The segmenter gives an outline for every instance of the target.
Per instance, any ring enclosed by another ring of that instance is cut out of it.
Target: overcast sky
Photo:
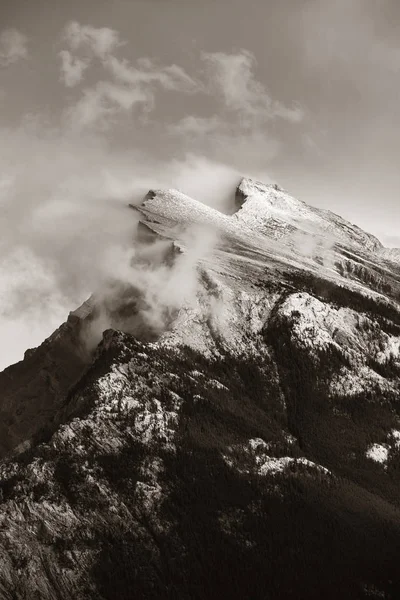
[[[34,0],[1,0],[0,15],[0,336],[10,342],[0,352],[0,368],[22,357],[24,348],[38,344],[99,281],[101,266],[116,240],[129,239],[130,227],[124,204],[154,186],[176,187],[215,206],[224,207],[241,174],[276,181],[294,195],[314,205],[331,209],[376,235],[387,245],[400,245],[400,171],[398,166],[400,143],[397,127],[400,116],[400,3],[396,0],[129,0]]]

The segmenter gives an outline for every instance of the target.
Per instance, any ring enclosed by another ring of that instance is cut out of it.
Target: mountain
[[[27,351],[24,360],[0,373],[1,454],[0,473],[0,599],[178,599],[396,599],[400,597],[398,566],[400,531],[400,268],[395,252],[387,251],[376,238],[330,212],[308,206],[277,186],[243,179],[236,191],[236,213],[223,214],[175,190],[151,190],[140,205],[130,208],[134,241],[128,264],[116,264],[114,279],[69,316],[66,322],[38,348]]]

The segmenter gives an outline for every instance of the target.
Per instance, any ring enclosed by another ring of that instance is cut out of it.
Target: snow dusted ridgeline
[[[285,248],[279,245],[272,246],[269,242],[270,237],[276,242],[279,236],[275,235],[280,225],[289,228],[293,210],[302,214],[301,208],[304,207],[303,213],[308,214],[307,205],[280,192],[282,198],[266,192],[268,186],[264,186],[264,192],[255,193],[249,197],[239,211],[232,215],[224,214],[191,198],[177,190],[153,190],[148,193],[144,200],[137,208],[144,217],[146,223],[157,231],[164,232],[172,227],[175,235],[179,235],[180,230],[191,225],[203,225],[211,228],[227,238],[245,241],[250,245],[278,249],[284,252]],[[237,189],[236,198],[247,191],[260,189],[250,180],[243,180]],[[272,218],[271,225],[267,231],[264,226],[275,212],[281,216],[281,220]]]
[[[270,277],[274,279],[274,272],[283,268],[304,269],[354,289],[362,287],[367,295],[373,290],[379,293],[400,297],[400,270],[387,263],[387,259],[395,255],[395,250],[385,249],[377,238],[329,211],[314,208],[290,195],[276,184],[265,184],[244,178],[236,188],[236,212],[231,215],[226,215],[191,198],[174,189],[151,191],[136,209],[141,213],[141,221],[156,234],[178,240],[185,247],[184,233],[194,227],[215,232],[211,245],[236,253],[239,259],[246,255],[248,264],[252,254],[253,262],[261,260],[270,271]]]
[[[233,240],[249,241],[254,236],[254,232],[245,225],[241,227],[229,216],[222,213],[193,199],[177,190],[171,189],[169,190],[151,190],[140,205],[134,208],[141,212],[143,222],[157,233],[182,241],[182,234],[190,228],[195,227],[214,232],[218,236]],[[265,240],[257,235],[253,242],[265,245]]]
[[[195,223],[201,223],[222,228],[229,227],[230,220],[228,216],[191,198],[178,190],[171,189],[167,190],[151,190],[146,196],[142,203],[138,207],[139,211],[148,216],[151,222],[151,215],[156,222],[164,220],[171,224],[181,224],[185,225]]]
[[[153,224],[156,229],[162,226],[169,228],[178,225],[202,224],[212,227],[226,235],[242,238],[248,236],[252,232],[255,244],[260,242],[260,238],[253,235],[258,233],[276,240],[287,237],[290,239],[296,232],[315,237],[319,243],[319,238],[328,236],[332,245],[340,242],[364,252],[375,253],[377,258],[386,258],[398,261],[399,250],[385,248],[377,238],[328,210],[316,208],[292,196],[276,184],[265,184],[244,177],[237,188],[235,197],[236,211],[233,215],[227,215],[201,203],[177,190],[151,190],[137,208],[142,214],[147,222]],[[283,249],[282,245],[277,248]]]
[[[238,210],[234,215],[240,223],[248,225],[253,229],[276,237],[283,236],[287,233],[292,233],[302,221],[310,220],[317,223],[322,220],[313,214],[305,203],[291,196],[276,184],[264,184],[247,179],[243,179],[237,188],[236,197],[236,203]]]
[[[120,600],[124,598],[251,598],[318,599],[357,598],[400,597],[397,550],[400,531],[400,317],[397,300],[399,272],[395,264],[382,258],[385,253],[376,239],[333,214],[310,207],[275,186],[244,179],[237,189],[238,213],[226,216],[174,190],[150,192],[139,207],[140,219],[135,277],[89,299],[39,348],[28,351],[24,361],[1,374],[0,405],[3,461],[0,466],[0,598],[7,600],[27,599]],[[146,338],[144,315],[155,301],[168,316],[163,326]],[[100,342],[89,348],[84,342],[97,316],[106,314]],[[183,300],[177,303],[170,287],[178,289]],[[215,231],[201,246],[201,233]],[[330,239],[329,246],[321,247],[321,238]]]
[[[369,234],[330,211],[319,209],[308,205],[304,202],[295,198],[276,184],[265,184],[244,178],[238,186],[236,194],[236,204],[239,209],[235,216],[242,223],[260,232],[277,237],[290,236],[293,232],[298,231],[314,236],[330,236],[332,243],[340,241],[370,251],[382,250],[383,246],[375,236]]]

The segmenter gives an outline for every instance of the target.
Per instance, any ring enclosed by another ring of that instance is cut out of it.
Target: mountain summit
[[[291,196],[276,184],[267,185],[244,178],[238,186],[236,194],[236,202],[240,207],[237,218],[255,230],[274,237],[284,237],[296,230],[312,235],[329,236],[333,240],[356,246],[371,251],[376,251],[383,247],[379,240],[371,234],[366,233],[355,225],[351,224],[334,213],[307,205],[306,203]]]
[[[151,190],[132,213],[132,249],[124,265],[116,265],[114,278],[82,305],[40,347],[27,351],[24,360],[0,373],[1,456],[0,473],[0,598],[8,598],[122,600],[126,598],[211,599],[215,598],[316,600],[399,598],[398,547],[400,532],[400,268],[395,251],[389,251],[374,237],[332,213],[309,206],[275,185],[243,179],[236,190],[236,213],[225,215],[175,190]]]

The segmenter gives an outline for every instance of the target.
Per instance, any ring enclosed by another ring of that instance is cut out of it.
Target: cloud
[[[187,93],[201,91],[201,85],[188,75],[184,69],[174,64],[169,66],[161,67],[157,67],[151,59],[147,58],[138,59],[138,68],[132,66],[125,60],[120,60],[115,57],[111,56],[105,61],[104,65],[111,73],[118,82],[134,86],[147,85],[155,83],[159,83],[164,89],[172,91],[189,92]]]
[[[304,111],[300,105],[295,105],[291,107],[288,107],[279,102],[274,102],[273,115],[274,117],[281,118],[289,122],[294,123],[299,123],[303,120],[304,116]]]
[[[165,182],[161,182],[161,187],[173,187],[206,204],[224,212],[232,212],[234,204],[234,189],[242,175],[239,169],[229,165],[214,160],[210,157],[202,155],[189,153],[181,160],[174,159],[168,163],[168,169],[163,176]]]
[[[203,117],[192,115],[187,115],[177,122],[168,125],[168,130],[172,135],[195,136],[202,136],[225,129],[225,124],[220,116],[214,115],[210,117]]]
[[[254,55],[246,50],[235,53],[202,53],[202,58],[207,65],[203,75],[203,89],[207,91],[210,99],[218,102],[212,115],[189,114],[167,125],[168,134],[182,143],[187,152],[206,156],[211,160],[228,165],[235,170],[247,173],[266,173],[267,165],[282,151],[283,141],[282,128],[288,128],[301,123],[305,115],[304,110],[298,105],[287,106],[283,103],[272,98],[262,83],[255,78],[256,61]]]
[[[185,147],[188,153],[200,154],[217,163],[224,163],[239,172],[244,172],[248,174],[265,170],[266,165],[279,154],[282,145],[276,135],[272,135],[260,125],[233,121],[217,116],[207,117],[187,116],[167,127],[170,135],[176,137]]]
[[[66,87],[73,87],[79,83],[83,78],[84,71],[89,67],[90,62],[89,59],[82,59],[78,57],[73,57],[71,53],[67,50],[62,50],[59,54],[62,61],[61,70],[60,81],[62,81]]]
[[[128,69],[127,65],[121,63],[115,59],[113,62],[112,73],[117,72],[117,81],[102,80],[93,86],[83,90],[81,98],[72,106],[67,109],[66,113],[67,121],[75,128],[96,127],[107,129],[114,121],[115,116],[119,114],[130,114],[134,108],[140,108],[143,114],[153,110],[155,105],[156,85],[160,88],[169,91],[174,91],[184,93],[194,93],[196,85],[185,73],[168,66],[157,70],[153,68],[140,71],[136,69]],[[127,82],[128,71],[132,80]],[[124,76],[119,72],[119,68],[124,71]]]
[[[304,113],[300,106],[287,107],[271,98],[264,85],[255,78],[254,71],[256,64],[256,60],[253,54],[245,49],[236,54],[229,54],[221,52],[211,53],[203,52],[202,57],[208,67],[211,89],[220,95],[228,109],[235,112],[241,120],[242,124],[262,123],[275,118],[281,118],[296,123],[303,119]]]
[[[243,175],[242,171],[224,163],[216,161],[209,157],[200,154],[188,153],[180,158],[167,157],[158,160],[153,156],[144,152],[133,155],[128,153],[119,165],[112,163],[109,170],[106,166],[102,171],[102,185],[111,197],[124,199],[125,203],[138,204],[150,189],[163,189],[174,188],[201,202],[224,212],[231,212],[234,206],[234,193],[235,187]]]
[[[129,112],[136,106],[141,105],[143,109],[150,111],[154,104],[154,96],[151,90],[147,90],[139,88],[127,88],[108,81],[100,81],[94,86],[84,90],[80,99],[66,111],[65,116],[66,122],[70,125],[72,129],[78,130],[93,127],[104,130],[110,127],[113,123],[115,117],[118,113],[125,112]]]
[[[63,37],[71,49],[75,51],[79,49],[89,50],[92,54],[101,59],[105,59],[109,54],[119,47],[123,45],[119,38],[119,34],[115,30],[108,28],[96,28],[89,25],[82,25],[75,21],[70,21],[65,28]]]
[[[130,114],[136,109],[136,114],[143,117],[156,107],[156,93],[161,91],[189,94],[208,94],[210,98],[216,97],[223,101],[223,110],[210,116],[191,114],[177,122],[168,124],[167,130],[176,137],[213,134],[218,136],[218,142],[229,142],[228,124],[235,123],[235,128],[254,132],[274,118],[291,123],[298,123],[303,119],[304,111],[298,104],[289,107],[271,97],[264,86],[255,76],[256,61],[253,54],[245,50],[235,53],[202,53],[201,58],[207,64],[202,79],[189,75],[183,67],[177,64],[161,65],[152,58],[143,57],[132,63],[115,55],[115,51],[122,45],[118,32],[108,28],[96,28],[71,21],[64,30],[64,38],[70,49],[61,52],[62,64],[61,80],[70,88],[82,80],[84,72],[94,60],[98,60],[108,77],[103,77],[94,85],[83,90],[80,98],[65,111],[68,123],[75,129],[92,127],[106,130],[116,123],[119,115]],[[87,52],[81,57],[80,52]]]
[[[82,81],[84,73],[91,64],[94,58],[105,61],[113,51],[125,44],[120,41],[118,32],[109,28],[96,28],[89,25],[82,25],[75,21],[70,21],[64,29],[62,39],[68,45],[69,50],[64,49],[58,53],[62,62],[60,80],[68,87],[73,87]],[[77,56],[70,51],[75,53],[79,51],[84,53],[83,57]]]
[[[70,22],[65,29],[63,38],[69,46],[70,50],[63,50],[59,54],[62,60],[60,80],[68,87],[73,87],[83,79],[84,73],[96,58],[110,79],[102,79],[92,86],[84,89],[80,98],[65,111],[65,120],[74,129],[81,129],[93,127],[102,130],[108,129],[115,121],[117,116],[131,113],[133,109],[140,109],[142,115],[151,111],[155,105],[155,94],[157,89],[191,94],[202,90],[199,82],[190,77],[183,68],[175,64],[163,66],[156,64],[154,60],[146,57],[138,59],[134,66],[125,59],[119,59],[112,53],[123,44],[116,31],[106,28],[97,29],[90,26],[83,26],[76,22]],[[86,56],[72,55],[71,50],[75,52],[86,51]]]
[[[100,81],[93,86],[83,90],[81,98],[65,112],[66,122],[74,129],[97,128],[101,130],[109,129],[115,122],[118,115],[125,114],[131,114],[136,107],[142,114],[151,112],[155,105],[155,90],[151,83],[158,83],[167,90],[187,91],[186,80],[181,87],[180,81],[174,81],[161,72],[151,74],[143,72],[143,83],[128,85],[121,84],[110,81]]]
[[[316,226],[315,232],[308,230],[308,231],[300,229],[289,232],[285,238],[285,242],[291,246],[296,256],[300,255],[304,257],[309,258],[322,264],[327,268],[334,269],[335,255],[334,250],[337,239],[327,231],[322,235]],[[307,230],[311,226],[307,223]]]
[[[150,339],[163,333],[171,326],[180,309],[195,309],[197,304],[200,291],[200,280],[198,270],[198,262],[210,255],[218,239],[217,231],[205,227],[192,225],[181,233],[181,246],[185,252],[174,251],[170,242],[159,240],[149,245],[141,245],[137,240],[135,245],[123,251],[114,252],[109,256],[111,277],[95,295],[99,310],[97,316],[82,333],[90,350],[99,343],[103,331],[108,328],[121,329],[140,338]],[[173,259],[170,252],[174,252]]]
[[[28,54],[27,49],[27,37],[16,29],[13,28],[2,31],[0,34],[0,66],[8,66],[16,62],[21,59],[26,58]]]
[[[82,25],[74,21],[65,26],[63,38],[73,52],[84,51],[90,55],[83,61],[86,67],[93,58],[101,59],[103,65],[118,82],[133,85],[150,84],[156,82],[160,83],[165,89],[183,91],[196,91],[200,85],[195,81],[179,66],[174,64],[166,67],[157,67],[152,59],[146,57],[138,59],[137,67],[131,66],[127,60],[121,60],[114,56],[114,51],[127,43],[120,40],[118,32],[108,28],[97,28],[87,25]],[[63,65],[65,60],[69,68],[72,61],[71,52],[62,51]]]

